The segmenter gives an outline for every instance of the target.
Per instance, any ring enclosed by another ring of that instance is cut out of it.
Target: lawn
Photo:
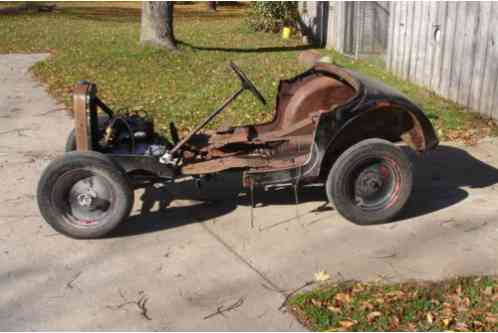
[[[175,33],[179,43],[179,52],[171,52],[151,47],[142,48],[139,44],[140,8],[138,3],[97,4],[81,3],[59,3],[57,12],[8,15],[2,15],[0,21],[0,53],[39,52],[51,52],[51,58],[34,66],[33,72],[48,88],[51,94],[69,105],[71,89],[76,81],[84,79],[97,83],[100,97],[115,109],[146,111],[157,120],[159,129],[165,131],[170,120],[174,121],[180,129],[187,130],[217,106],[238,87],[239,83],[227,65],[230,60],[235,61],[257,85],[271,103],[264,108],[248,93],[243,94],[212,126],[228,121],[238,124],[271,120],[278,80],[293,76],[304,69],[297,61],[297,54],[308,47],[297,38],[285,41],[277,34],[251,32],[244,24],[245,5],[234,6],[222,5],[216,13],[208,12],[205,4],[177,5],[175,9]],[[424,108],[443,139],[463,139],[469,141],[495,132],[495,125],[423,89],[395,78],[381,69],[366,62],[357,62],[329,50],[320,50],[324,55],[328,55],[339,65],[358,70],[385,81],[405,93]]]
[[[317,331],[498,331],[498,277],[466,277],[434,282],[408,282],[393,284],[350,282],[343,282],[320,287],[313,291],[297,295],[289,301],[289,309],[309,329]]]

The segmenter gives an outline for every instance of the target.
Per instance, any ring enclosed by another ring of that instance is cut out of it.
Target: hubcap
[[[114,196],[111,184],[106,178],[92,171],[83,169],[76,169],[66,173],[58,179],[58,186],[55,186],[56,190],[53,194],[54,201],[57,205],[60,213],[68,223],[78,227],[90,227],[95,226],[102,222],[107,215],[111,213],[112,204]]]
[[[93,199],[93,198],[90,194],[86,193],[84,194],[79,194],[77,197],[77,201],[80,206],[85,207],[90,207],[92,203]]]
[[[379,210],[389,207],[397,197],[399,193],[399,186],[400,178],[398,168],[394,161],[381,159],[367,162],[356,168],[353,186],[353,193],[355,204],[365,210]]]

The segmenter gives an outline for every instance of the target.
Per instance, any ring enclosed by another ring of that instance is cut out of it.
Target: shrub
[[[297,1],[255,1],[257,2],[251,2],[250,12],[247,21],[248,26],[255,31],[275,32],[276,33],[280,31],[285,26],[289,26],[296,27],[296,25],[298,14]]]

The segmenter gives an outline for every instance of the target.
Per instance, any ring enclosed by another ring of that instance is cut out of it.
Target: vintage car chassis
[[[149,182],[172,182],[184,177],[200,178],[210,174],[237,169],[243,172],[243,185],[252,192],[255,187],[265,186],[292,185],[297,189],[300,185],[319,182],[326,184],[328,197],[343,216],[357,223],[375,223],[390,219],[400,211],[411,191],[411,167],[390,143],[403,142],[419,154],[439,144],[433,127],[420,108],[398,92],[375,80],[331,64],[317,63],[310,69],[291,79],[279,83],[274,119],[267,123],[225,128],[214,131],[203,130],[211,121],[245,90],[252,92],[261,102],[265,100],[249,79],[235,64],[230,63],[241,82],[241,87],[187,136],[180,139],[173,123],[170,127],[173,143],[153,131],[153,122],[140,115],[117,115],[98,97],[96,85],[85,81],[77,84],[73,92],[73,106],[75,129],[68,143],[67,154],[47,168],[40,181],[38,192],[40,210],[47,221],[58,230],[72,237],[87,238],[103,236],[115,226],[103,228],[96,216],[101,216],[105,220],[111,217],[91,201],[98,201],[98,191],[108,198],[107,209],[114,208],[110,198],[116,199],[116,193],[125,190],[112,184],[112,176],[94,189],[88,189],[81,183],[84,176],[78,175],[78,184],[67,185],[62,195],[55,200],[57,177],[70,178],[64,168],[69,159],[78,166],[99,159],[98,165],[106,159],[107,167],[112,164],[128,183]],[[334,200],[334,191],[342,191],[336,187],[353,187],[353,202],[360,197],[370,211],[365,216],[359,211],[353,214],[347,212],[358,203],[345,209],[341,198]],[[342,181],[329,175],[336,166],[343,173],[349,162],[349,157],[367,160],[352,174],[350,184],[338,184]],[[368,151],[380,151],[368,158]],[[98,175],[87,171],[94,181]],[[71,211],[75,211],[80,218],[71,217]],[[65,194],[69,203],[62,203]],[[85,215],[94,222],[88,224]],[[119,219],[127,218],[126,211]],[[375,209],[380,211],[379,215],[372,213]]]

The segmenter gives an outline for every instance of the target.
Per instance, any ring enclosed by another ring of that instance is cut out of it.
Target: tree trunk
[[[216,1],[210,1],[206,2],[208,3],[208,9],[211,11],[216,11],[217,9],[216,5]]]
[[[141,35],[140,40],[142,44],[152,44],[158,46],[167,48],[171,50],[177,50],[173,30],[173,2],[170,1],[164,2],[144,1],[142,7],[141,30]]]

